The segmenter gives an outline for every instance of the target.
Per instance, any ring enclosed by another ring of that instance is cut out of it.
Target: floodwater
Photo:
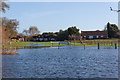
[[[72,47],[72,49],[69,48],[71,47],[60,47],[59,49],[56,47],[50,47],[48,48],[30,49],[20,49],[16,50],[20,53],[17,55],[3,55],[2,60],[3,64],[2,65],[3,78],[57,78],[55,77],[62,78],[99,78],[118,78],[118,49],[110,48],[102,48],[98,50],[96,47],[86,47],[85,51],[83,47]]]

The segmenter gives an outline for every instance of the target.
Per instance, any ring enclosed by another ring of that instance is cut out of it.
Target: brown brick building
[[[83,39],[107,39],[108,38],[108,34],[107,31],[81,31],[81,35]]]

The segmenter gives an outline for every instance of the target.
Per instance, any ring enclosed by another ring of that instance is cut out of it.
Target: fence
[[[93,45],[98,47],[99,50],[100,48],[101,47],[115,47],[116,50],[119,44],[119,41],[117,40],[85,40],[81,42],[86,45]]]

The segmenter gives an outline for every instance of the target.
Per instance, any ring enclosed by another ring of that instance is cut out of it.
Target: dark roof
[[[108,35],[107,31],[81,31],[81,35]]]
[[[56,37],[56,34],[47,34],[42,36],[46,37],[44,38],[52,37]]]
[[[56,37],[58,35],[54,34],[44,34],[42,35],[41,34],[33,36],[33,38],[45,38]]]
[[[17,37],[13,37],[10,39],[19,39]]]
[[[37,38],[37,36],[33,36],[33,38]]]
[[[43,37],[43,35],[39,35],[41,34],[34,36],[32,37],[35,38],[39,38]]]
[[[17,36],[17,38],[23,38],[21,36]]]
[[[17,37],[13,37],[10,39],[18,39],[23,37],[20,36],[15,36]]]

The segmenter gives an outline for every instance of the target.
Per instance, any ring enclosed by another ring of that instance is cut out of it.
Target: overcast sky
[[[55,32],[60,30],[61,29],[66,29],[71,26],[78,26],[76,27],[83,31],[86,30],[100,30],[104,29],[104,28],[108,21],[109,22],[113,23],[118,24],[118,13],[116,12],[111,12],[109,7],[113,7],[114,9],[118,9],[118,3],[116,2],[8,2],[7,4],[11,5],[10,6],[10,10],[9,10],[4,14],[1,15],[4,16],[5,16],[10,19],[16,19],[20,22],[18,31],[21,32],[25,29],[27,29],[31,26],[37,26],[41,32]]]

